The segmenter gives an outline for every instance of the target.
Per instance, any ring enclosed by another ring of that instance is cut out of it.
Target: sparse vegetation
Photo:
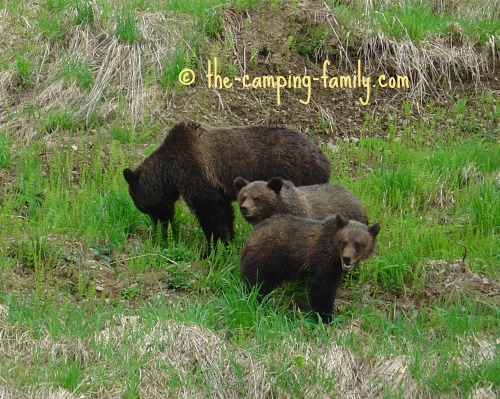
[[[74,82],[80,90],[87,90],[91,87],[93,79],[93,75],[88,65],[84,62],[78,59],[72,60],[63,60],[61,65],[60,74],[64,81],[68,84]]]
[[[306,2],[211,1],[207,2],[135,0],[124,5],[119,1],[54,0],[38,2],[0,1],[0,125],[0,397],[129,397],[267,397],[494,398],[500,394],[499,365],[500,164],[498,86],[488,66],[499,60],[487,49],[498,44],[498,8],[493,0],[471,4],[461,0],[429,2],[331,2],[328,7]],[[288,284],[258,304],[255,290],[248,294],[239,278],[239,252],[252,227],[237,214],[235,225],[236,239],[227,247],[219,246],[207,260],[199,258],[206,241],[192,213],[180,202],[166,238],[133,206],[121,170],[136,163],[157,146],[172,121],[188,118],[216,125],[257,124],[287,124],[308,134],[332,160],[332,182],[346,187],[364,200],[371,222],[381,222],[377,254],[349,276],[337,297],[339,312],[330,326],[321,324],[307,305],[306,286]],[[204,88],[206,60],[215,55],[221,62],[219,71],[227,76],[302,73],[321,76],[320,59],[330,58],[333,73],[353,73],[349,66],[359,56],[371,68],[411,74],[415,92],[374,92],[375,101],[365,107],[355,105],[356,92],[313,89],[311,105],[299,105],[300,90],[283,92],[281,107],[266,90],[216,90]],[[197,74],[196,84],[188,88],[176,84],[178,71],[190,66]],[[447,50],[434,58],[425,44],[443,40]],[[426,69],[429,63],[443,67],[440,71]],[[411,27],[423,15],[428,22]],[[281,9],[293,8],[292,18]],[[117,34],[119,16],[123,37]]]

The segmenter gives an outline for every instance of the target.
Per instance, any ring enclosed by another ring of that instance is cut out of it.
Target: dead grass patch
[[[242,397],[237,393],[243,391],[256,393],[255,398],[265,397],[270,388],[265,376],[263,365],[252,360],[248,353],[238,349],[234,351],[217,335],[208,329],[204,329],[196,325],[171,322],[156,322],[149,331],[144,331],[144,327],[137,317],[122,317],[117,320],[118,325],[107,328],[96,336],[98,342],[118,347],[125,346],[132,346],[132,352],[142,357],[148,354],[149,358],[139,389],[148,397],[165,397],[173,394],[171,386],[167,383],[169,378],[165,374],[165,364],[172,366],[175,370],[180,381],[185,381],[173,392],[177,397],[193,397],[203,396],[204,388],[209,387],[216,396],[228,398]],[[240,379],[234,374],[233,362],[238,362],[245,371],[245,375]],[[193,385],[188,383],[195,376],[198,383],[198,389],[193,391]],[[136,334],[140,334],[142,339],[136,340]]]
[[[437,301],[448,300],[455,295],[462,295],[466,294],[472,298],[482,300],[486,299],[489,303],[500,295],[500,282],[483,277],[470,269],[466,261],[461,259],[451,262],[444,260],[431,260],[427,262],[426,269],[426,286],[425,295],[428,300]]]
[[[354,71],[355,58],[363,59],[364,73],[380,72],[388,76],[407,76],[410,82],[409,97],[421,104],[425,98],[429,97],[439,98],[446,95],[455,83],[463,84],[471,81],[478,92],[483,90],[494,75],[497,62],[500,58],[497,48],[498,38],[492,36],[486,45],[480,45],[472,38],[462,37],[458,45],[448,38],[433,37],[419,43],[413,41],[409,39],[395,39],[380,31],[375,30],[360,23],[349,27],[343,26],[325,2],[324,7],[320,12],[316,11],[315,18],[320,18],[328,24],[338,40],[339,54],[333,58],[338,58],[340,65],[344,64]],[[470,4],[462,11],[468,15],[477,15],[477,10],[471,11]],[[370,2],[361,2],[368,12],[374,5]],[[349,39],[356,44],[357,50],[349,43]],[[453,5],[454,10],[459,6]]]
[[[122,44],[114,35],[114,19],[105,26],[98,19],[94,25],[81,25],[73,26],[66,32],[62,43],[49,41],[42,36],[35,36],[34,41],[38,50],[31,55],[31,61],[36,67],[31,71],[32,75],[31,80],[37,85],[23,88],[24,95],[12,96],[12,92],[18,87],[16,73],[9,69],[0,72],[0,92],[9,102],[9,107],[0,112],[0,121],[8,131],[16,131],[16,139],[29,143],[38,135],[40,127],[32,129],[39,124],[32,116],[26,115],[26,110],[30,108],[39,109],[41,116],[52,110],[67,109],[87,123],[96,115],[105,120],[118,117],[135,126],[139,122],[143,122],[146,111],[159,110],[162,95],[160,86],[155,83],[155,76],[162,74],[165,60],[173,54],[178,46],[185,46],[186,31],[192,34],[194,23],[187,18],[182,19],[164,14],[143,12],[137,15],[136,22],[141,39],[132,45]],[[81,90],[74,83],[65,85],[59,75],[62,63],[68,59],[81,61],[87,65],[94,74],[93,84],[89,90]],[[9,18],[2,18],[0,25],[7,23]],[[101,14],[96,10],[94,14],[96,18]]]
[[[123,380],[125,370],[120,366],[133,359],[143,359],[137,389],[144,397],[209,397],[239,398],[251,396],[256,398],[289,397],[289,393],[277,389],[276,364],[288,364],[288,368],[280,371],[291,378],[302,379],[304,372],[334,383],[336,393],[342,398],[383,398],[390,392],[402,394],[406,398],[423,398],[431,395],[411,377],[408,357],[402,355],[392,356],[384,354],[370,360],[360,359],[348,349],[334,342],[322,347],[309,343],[298,342],[293,339],[279,342],[272,353],[257,346],[244,349],[231,344],[212,331],[195,324],[156,320],[145,320],[137,316],[116,316],[108,321],[103,330],[83,339],[60,337],[54,340],[43,327],[36,340],[22,325],[8,324],[6,306],[0,309],[0,354],[3,359],[22,359],[26,373],[33,372],[36,357],[38,363],[59,362],[64,359],[80,359],[83,372],[82,380],[91,388],[89,392],[76,395],[64,389],[47,388],[42,380],[37,386],[17,386],[15,381],[5,380],[0,384],[0,397],[19,398],[25,397],[70,398],[94,397],[99,398],[120,397],[128,381]],[[464,348],[458,360],[463,367],[474,367],[493,360],[500,341],[492,342],[485,337],[473,337],[457,344]],[[303,387],[303,398],[330,397],[331,393],[320,384],[313,383]],[[477,386],[472,397],[489,399],[494,391],[492,386]],[[106,369],[106,385],[95,386],[94,375],[97,364],[99,369]]]

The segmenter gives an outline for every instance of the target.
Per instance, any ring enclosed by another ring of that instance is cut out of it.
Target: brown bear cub
[[[129,192],[137,208],[150,216],[155,223],[160,222],[164,228],[173,219],[175,202],[181,195],[187,205],[196,215],[208,242],[220,240],[225,241],[233,236],[233,222],[234,216],[231,204],[236,198],[233,182],[236,177],[242,176],[250,180],[264,180],[279,175],[290,180],[297,185],[324,183],[328,181],[330,172],[330,162],[310,140],[296,132],[285,128],[265,126],[258,126],[223,128],[209,128],[193,122],[176,123],[167,134],[162,144],[152,153],[134,170],[127,168],[122,172],[129,186]]]
[[[286,214],[319,220],[323,220],[327,217],[337,213],[342,213],[349,219],[355,220],[368,225],[368,218],[364,207],[358,198],[339,186],[327,184],[320,184],[297,187],[291,182],[276,176],[267,182],[259,181],[249,182],[241,177],[237,177],[234,182],[235,189],[238,194],[237,200],[240,212],[247,221],[254,225],[274,215],[281,214]]]
[[[240,271],[242,279],[247,282],[249,287],[259,286],[259,298],[265,296],[285,281],[309,279],[309,298],[312,310],[318,313],[325,324],[331,321],[335,297],[344,275],[373,253],[376,238],[380,230],[379,223],[368,226],[355,220],[349,220],[341,214],[336,214],[322,221],[317,221],[289,215],[274,216],[257,225],[242,250],[240,262]]]

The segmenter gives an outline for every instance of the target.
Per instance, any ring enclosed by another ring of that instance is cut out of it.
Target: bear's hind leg
[[[258,287],[258,298],[259,302],[266,296],[283,283],[284,279],[280,278],[276,273],[273,273],[272,266],[266,262],[260,259],[258,264],[263,267],[259,267],[251,263],[247,264],[243,259],[241,266],[241,277],[243,281],[245,281],[249,290],[256,286]]]
[[[184,199],[189,207],[196,215],[206,238],[208,245],[206,256],[209,254],[211,242],[215,244],[219,241],[226,243],[234,235],[233,228],[233,223],[234,215],[232,207],[216,189],[205,189],[204,193],[197,193],[188,197],[184,196]]]

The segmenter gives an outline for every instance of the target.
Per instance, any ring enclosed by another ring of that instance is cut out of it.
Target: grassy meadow
[[[464,1],[346,2],[247,1],[45,0],[35,3],[19,0],[0,0],[0,361],[0,398],[248,398],[496,398],[500,393],[500,269],[500,163],[498,85],[493,76],[498,65],[499,9],[496,0],[483,0],[474,6]],[[213,125],[283,123],[310,136],[332,161],[331,182],[348,188],[363,200],[372,222],[381,223],[376,254],[346,278],[337,298],[338,313],[331,325],[322,325],[308,307],[303,284],[288,284],[257,304],[255,292],[247,294],[239,278],[239,251],[252,229],[236,211],[236,240],[201,260],[205,239],[194,216],[180,200],[174,217],[180,234],[165,239],[133,205],[121,171],[135,165],[156,148],[173,122],[187,117]],[[293,109],[293,93],[284,93],[284,103],[277,112],[262,110],[274,102],[266,92],[221,92],[206,89],[203,78],[192,88],[177,83],[178,72],[189,66],[203,77],[205,59],[217,55],[237,75],[243,66],[257,74],[274,53],[294,62],[299,59],[312,70],[326,57],[344,65],[347,56],[354,60],[361,48],[371,67],[411,74],[414,91],[391,94],[364,108],[327,107],[322,97],[308,107]],[[255,25],[267,32],[266,15],[285,28],[282,39],[256,36]],[[294,25],[304,13],[315,16],[315,24]]]

